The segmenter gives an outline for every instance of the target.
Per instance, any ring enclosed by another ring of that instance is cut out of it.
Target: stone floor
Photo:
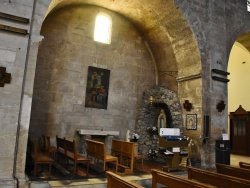
[[[46,179],[46,174],[40,173],[37,178],[33,178],[32,174],[29,175],[31,182],[30,188],[44,188],[57,187],[64,188],[69,187],[78,188],[82,187],[87,188],[87,187],[96,188],[101,188],[106,187],[106,183],[105,172],[96,172],[90,169],[90,177],[88,178],[85,177],[86,174],[84,169],[79,169],[77,176],[71,176],[71,178],[67,178],[61,175],[61,177],[56,177],[58,172],[54,169],[52,172],[52,179]],[[158,169],[162,169],[162,166],[166,164],[161,161],[152,161],[146,160],[144,164],[144,171],[142,171],[141,166],[138,164],[135,171],[133,175],[128,175],[120,174],[123,178],[137,183],[142,185],[147,188],[147,187],[151,187],[151,178],[150,169],[153,168]],[[230,157],[230,164],[237,167],[240,161],[249,162],[250,164],[250,157],[231,154]],[[187,177],[185,169],[180,171],[171,171],[170,173],[179,175],[183,177]],[[159,188],[165,186],[159,186]]]

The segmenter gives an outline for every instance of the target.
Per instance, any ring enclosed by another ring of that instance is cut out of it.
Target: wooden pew
[[[127,180],[125,180],[120,176],[116,174],[109,171],[106,171],[107,183],[107,188],[143,188],[143,186],[137,184]]]
[[[215,187],[211,185],[207,185],[196,181],[190,180],[186,178],[181,177],[177,175],[174,175],[169,173],[154,169],[151,169],[152,179],[152,188],[157,188],[157,183],[161,184],[168,187],[169,188],[208,188]]]
[[[37,170],[37,165],[42,164],[48,164],[49,166],[49,176],[50,178],[51,170],[51,166],[53,162],[53,160],[48,154],[44,153],[43,153],[38,149],[38,145],[37,140],[29,140],[29,150],[28,152],[33,159],[34,161],[34,176],[36,176]]]
[[[134,153],[134,142],[130,142],[119,140],[112,139],[112,145],[111,149],[112,155],[117,156],[119,160],[118,161],[118,166],[123,169],[125,173],[133,173],[134,165],[134,161],[136,156]]]
[[[243,161],[239,162],[239,164],[240,168],[249,169],[250,171],[250,163],[242,162]]]
[[[77,153],[76,145],[74,140],[72,141],[67,140],[64,138],[60,138],[57,136],[56,135],[57,151],[57,159],[60,164],[66,165],[67,161],[69,160],[73,161],[74,165],[74,174],[78,173],[77,172],[77,166],[79,163],[86,164],[86,175],[88,178],[89,167],[90,161],[88,158],[81,155]]]
[[[237,187],[245,188],[250,187],[250,181],[234,177],[206,170],[189,166],[187,166],[188,178],[192,180],[192,179],[197,180],[200,182],[205,183],[216,186],[217,187],[222,187],[227,188],[232,187],[239,188]]]
[[[64,143],[65,138],[61,138],[57,136],[56,137],[57,153],[57,161],[62,164],[64,164],[66,160],[65,157],[65,148],[64,150],[65,146],[65,141]]]
[[[86,164],[86,175],[88,178],[88,174],[90,161],[88,158],[81,155],[77,153],[76,144],[75,145],[75,140],[71,141],[64,139],[65,146],[64,149],[66,158],[72,161],[73,161],[74,165],[74,172],[76,175],[77,171],[77,164],[81,163],[82,164]]]
[[[106,147],[104,143],[102,142],[91,140],[86,139],[87,147],[86,149],[87,153],[87,158],[92,157],[94,158],[94,163],[95,165],[99,165],[99,162],[100,160],[103,161],[103,171],[107,170],[106,169],[106,163],[111,162],[113,162],[115,165],[115,170],[117,173],[118,167],[118,158],[114,156],[110,155],[109,156],[106,152]]]
[[[48,153],[53,159],[57,159],[56,158],[57,147],[53,146],[51,146],[50,141],[50,137],[48,136],[43,135],[42,137],[43,139],[45,153]]]
[[[218,173],[227,175],[240,178],[243,179],[250,180],[250,170],[238,167],[235,167],[228,165],[216,163],[216,168]]]

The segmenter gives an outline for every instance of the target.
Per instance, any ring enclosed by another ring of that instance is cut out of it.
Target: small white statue
[[[130,136],[130,130],[127,130],[125,140],[128,142],[130,142],[130,138],[131,134]]]

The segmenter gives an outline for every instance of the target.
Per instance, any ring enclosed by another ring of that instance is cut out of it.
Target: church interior
[[[248,80],[250,80],[250,0],[232,0],[221,2],[214,0],[207,1],[183,0],[64,0],[0,0],[0,115],[1,119],[0,146],[0,187],[59,187],[55,181],[61,182],[60,187],[76,187],[92,180],[105,182],[100,187],[131,187],[157,187],[156,182],[167,187],[169,182],[160,178],[169,179],[174,185],[182,187],[187,184],[206,187],[215,182],[224,182],[223,186],[228,185],[250,186],[250,109]],[[201,173],[208,173],[208,180],[200,180],[203,184],[190,180],[190,173]],[[232,170],[232,174],[217,174],[220,168],[227,168],[228,172]]]

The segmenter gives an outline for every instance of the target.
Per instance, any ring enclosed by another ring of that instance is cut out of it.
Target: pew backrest
[[[88,172],[90,160],[87,158],[81,155],[77,152],[75,140],[71,141],[64,138],[60,138],[56,136],[57,148],[57,152],[61,154],[64,159],[73,161],[74,165],[74,172],[76,175],[77,171],[77,164],[82,163],[87,165],[87,172],[86,176],[88,176]]]
[[[243,161],[239,162],[239,164],[240,168],[249,169],[250,171],[250,163],[242,162]]]
[[[112,145],[111,149],[112,153],[123,156],[129,158],[134,158],[134,142],[130,142],[119,140],[117,140],[113,139],[112,141]]]
[[[65,148],[64,150],[65,146],[65,138],[61,138],[57,136],[56,137],[57,151],[59,153],[65,154]]]
[[[65,149],[64,147],[65,153],[65,155],[70,158],[75,160],[77,157],[77,152],[75,143],[74,139],[73,141],[70,141],[66,139],[64,139],[64,143]]]
[[[94,158],[94,164],[97,165],[98,165],[100,160],[103,161],[103,170],[106,170],[106,164],[107,162],[114,163],[115,167],[115,171],[117,172],[118,168],[118,158],[114,156],[110,155],[108,155],[106,151],[106,147],[104,143],[98,141],[92,140],[87,139],[85,140],[87,145],[86,150],[87,154],[87,158],[91,157]]]
[[[237,187],[246,188],[250,187],[250,181],[243,179],[222,174],[219,174],[219,173],[206,170],[198,168],[187,166],[188,178],[188,179],[192,179],[197,180],[201,182],[216,186],[217,187],[221,187],[228,188],[233,187],[231,188]]]
[[[91,156],[97,159],[104,159],[104,156],[106,156],[106,148],[104,143],[102,142],[97,141],[93,140],[90,140],[86,139],[87,147],[86,146],[87,155],[90,156]]]
[[[142,188],[144,187],[140,185],[130,181],[124,179],[120,176],[112,172],[108,171],[106,171],[107,183],[107,188]]]
[[[112,145],[111,149],[112,155],[117,156],[119,159],[119,165],[124,167],[127,166],[127,170],[130,172],[133,172],[134,164],[134,159],[135,155],[134,150],[134,142],[130,142],[119,140],[113,139],[112,141]],[[129,163],[127,163],[127,160],[129,160]],[[124,163],[122,162],[126,162],[126,164]]]
[[[216,162],[216,166],[217,172],[223,174],[231,176],[240,178],[248,180],[250,180],[250,170],[238,167],[235,167],[228,165],[217,163]]]
[[[152,188],[157,188],[157,185],[158,183],[168,187],[169,188],[210,188],[215,186],[205,184],[182,177],[158,170],[154,169],[151,169],[152,179]]]

